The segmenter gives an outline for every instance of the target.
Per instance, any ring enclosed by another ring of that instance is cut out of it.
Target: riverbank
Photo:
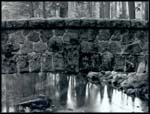
[[[105,72],[90,72],[87,76],[88,80],[92,82],[93,83],[99,84],[103,83],[111,85],[112,87],[116,89],[121,90],[128,95],[133,97],[137,97],[142,99],[143,100],[149,100],[149,81],[148,83],[149,78],[148,73],[138,73],[134,72],[126,74],[124,73],[112,71],[107,71]]]

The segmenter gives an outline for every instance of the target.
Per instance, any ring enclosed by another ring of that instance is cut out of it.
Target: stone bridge
[[[149,25],[148,21],[122,20],[111,20],[77,19],[49,19],[45,20],[39,19],[35,19],[31,20],[15,20],[3,21],[1,27],[1,40],[2,70],[2,74],[30,73],[49,72],[58,72],[75,73],[87,71],[113,70],[118,71],[124,71],[124,67],[131,67],[126,64],[131,62],[133,65],[132,71],[136,71],[138,62],[148,59],[149,30],[148,32]]]

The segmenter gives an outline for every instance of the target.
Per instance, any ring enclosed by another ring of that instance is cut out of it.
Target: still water
[[[45,84],[45,88],[44,94],[49,95],[52,100],[53,98],[53,104],[58,108],[57,112],[106,112],[147,112],[148,110],[148,101],[143,101],[140,99],[135,97],[135,98],[128,96],[121,91],[114,89],[110,86],[104,84],[96,85],[89,82],[85,80],[85,78],[80,75],[76,76],[75,75],[71,76],[67,76],[63,74],[53,74],[49,73],[48,75],[47,73],[47,78]],[[10,112],[14,112],[14,108],[10,106]],[[3,113],[4,111],[5,113],[6,109],[4,106],[2,109]]]
[[[145,104],[148,102],[140,100],[139,98],[133,98],[128,96],[121,91],[116,90],[109,86],[105,85],[96,85],[88,82],[86,85],[85,96],[86,97],[80,98],[79,102],[77,99],[77,97],[74,91],[74,84],[76,87],[76,83],[72,84],[72,82],[73,81],[69,81],[68,95],[67,100],[67,107],[72,109],[75,110],[85,112],[143,112],[148,110],[146,109],[148,104]],[[75,77],[71,77],[71,79],[69,80],[75,80]],[[79,106],[78,105],[78,104],[83,104]],[[80,102],[82,103],[79,103]]]

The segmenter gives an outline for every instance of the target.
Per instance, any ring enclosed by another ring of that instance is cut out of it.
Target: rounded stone
[[[148,33],[147,31],[136,31],[134,35],[134,37],[141,41],[141,44],[139,44],[143,47],[146,42],[148,42],[148,36],[149,38]]]
[[[23,35],[25,36],[30,35],[28,34],[32,31],[30,30],[23,30]]]
[[[105,71],[112,71],[114,66],[114,56],[111,52],[107,51],[105,51],[102,55],[102,60],[101,69]]]
[[[121,34],[119,30],[115,30],[117,31],[113,31],[115,32],[112,34],[110,39],[113,41],[120,41],[121,39]]]
[[[99,53],[100,52],[104,52],[105,50],[109,48],[109,45],[107,41],[99,41],[101,42],[97,42],[98,48]]]
[[[122,40],[121,44],[125,45],[128,44],[129,44],[135,41],[134,32],[135,31],[128,31],[122,34]]]
[[[33,50],[33,45],[31,41],[25,41],[21,48],[21,53],[24,54],[31,53]]]
[[[65,33],[72,38],[78,38],[79,36],[79,30],[77,29],[67,29],[69,30]]]
[[[37,42],[39,43],[35,43],[33,47],[33,50],[36,52],[40,53],[44,53],[46,50],[47,49],[47,45],[42,42]]]
[[[97,40],[102,41],[108,41],[110,38],[110,30],[99,30],[99,32],[97,36],[96,37]]]
[[[42,61],[42,68],[43,72],[52,71],[53,71],[52,57],[52,55],[46,55]]]
[[[29,61],[31,72],[40,72],[41,66],[40,62],[41,64],[41,58],[40,54],[35,54],[33,55],[32,55],[30,60]]]
[[[20,45],[16,44],[13,44],[12,52],[13,51],[14,52],[18,52],[20,49]]]
[[[109,49],[111,53],[115,54],[121,52],[121,47],[120,42],[116,41],[112,41],[109,45]]]
[[[139,44],[140,43],[134,43],[131,45],[127,45],[126,50],[125,48],[125,52],[132,54],[136,54],[142,52],[142,50]]]
[[[20,55],[18,58],[17,63],[18,61],[18,65],[20,72],[20,73],[29,72],[29,59],[27,55]]]
[[[40,33],[40,37],[43,42],[48,42],[48,41],[53,35],[53,34],[52,30],[41,30]]]
[[[20,45],[18,44],[5,44],[7,45],[2,45],[2,53],[6,54],[7,53],[18,52],[20,49]]]
[[[61,37],[54,37],[50,39],[47,44],[49,52],[50,51],[51,52],[56,52],[64,50],[63,49],[63,41]]]
[[[12,34],[10,34],[10,38],[12,39],[10,39],[11,43],[23,44],[25,40],[25,38],[22,34],[22,31],[18,31]]]
[[[58,36],[63,36],[65,32],[65,29],[55,29],[55,35]]]
[[[64,60],[62,54],[56,53],[53,55],[53,58],[54,70],[64,70]]]
[[[2,32],[1,35],[2,33],[1,37],[1,41],[3,45],[4,44],[7,43],[9,36],[10,35],[6,32]]]
[[[32,33],[31,31],[28,37],[28,40],[33,42],[37,42],[41,39],[39,37],[39,33],[38,33],[34,31]]]
[[[115,61],[114,70],[120,72],[124,72],[124,70],[125,62],[124,57],[117,55],[119,56],[115,56]]]
[[[13,73],[17,73],[17,65],[16,56],[14,56],[10,58],[3,57],[2,60],[2,73],[7,73],[12,74]]]
[[[86,41],[82,41],[81,44],[81,52],[85,53],[89,53],[93,51],[93,47],[92,49],[93,46],[93,43],[91,42]]]
[[[97,32],[98,34],[97,30],[89,29],[84,29],[80,30],[80,35],[79,36],[80,40],[84,40],[83,39],[87,41],[94,41],[96,38]]]

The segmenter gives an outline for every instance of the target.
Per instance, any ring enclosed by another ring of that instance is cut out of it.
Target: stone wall
[[[2,74],[25,73],[53,72],[60,71],[70,73],[76,73],[80,71],[88,71],[92,70],[95,71],[106,70],[110,70],[123,71],[126,64],[126,69],[130,69],[132,63],[133,65],[132,71],[136,71],[138,62],[145,60],[144,58],[148,58],[149,33],[148,28],[150,23],[146,21],[114,20],[102,20],[80,19],[73,20],[71,19],[60,19],[40,20],[36,20],[22,20],[14,21],[16,20],[6,21],[2,22],[1,29],[1,40],[2,70]]]

